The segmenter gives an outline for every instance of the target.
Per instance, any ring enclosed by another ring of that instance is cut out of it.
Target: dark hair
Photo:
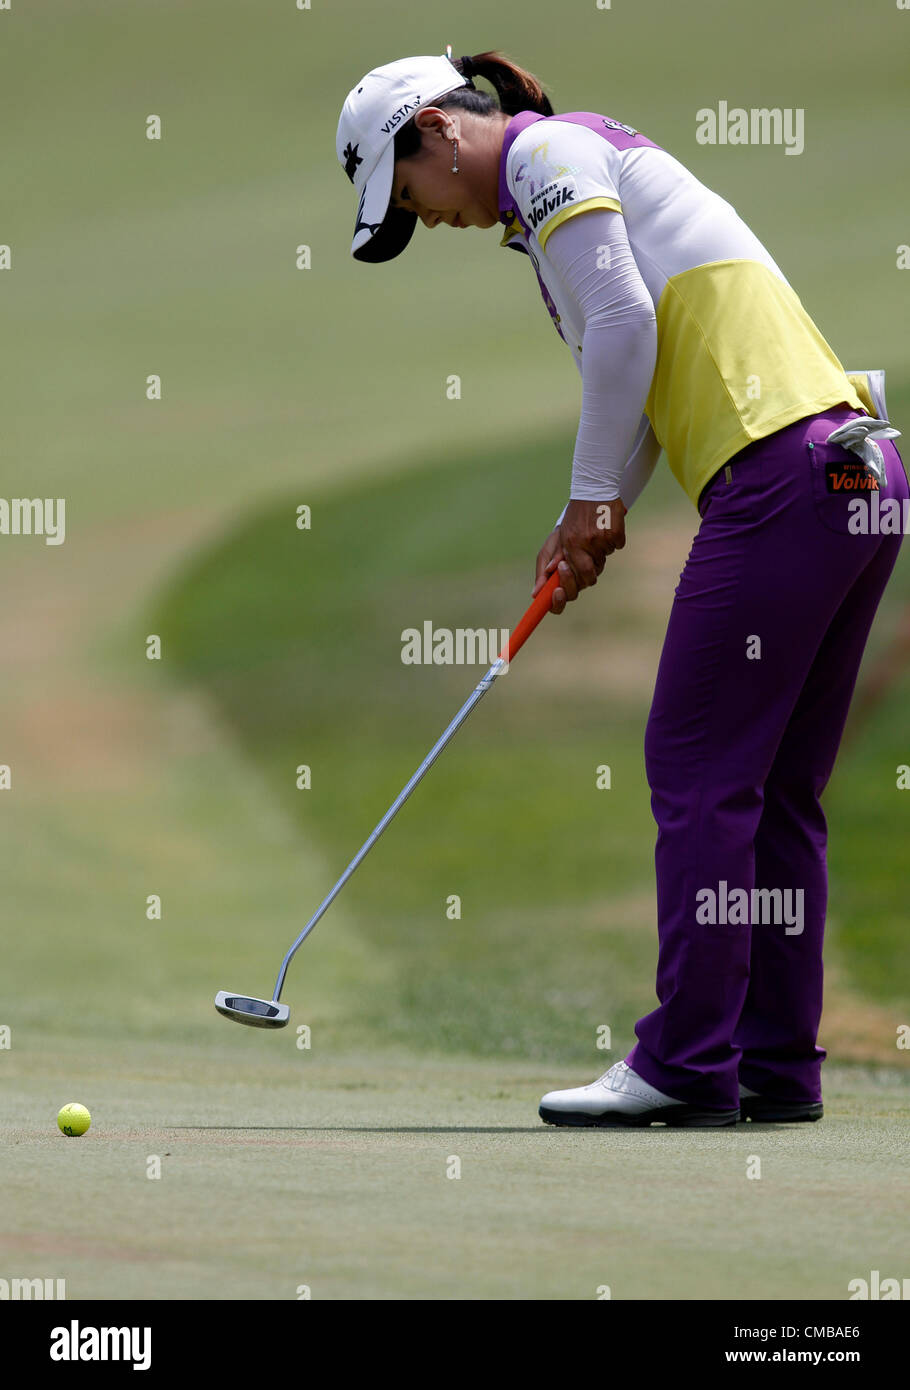
[[[460,109],[482,116],[488,116],[499,110],[511,116],[527,109],[546,116],[554,115],[553,108],[536,77],[514,63],[501,53],[494,50],[471,57],[471,75],[468,79],[469,84],[443,96],[431,104],[443,110]],[[421,133],[411,118],[394,136],[394,159],[405,159],[417,153],[421,146]],[[496,96],[474,88],[472,78],[480,75],[493,86]],[[452,59],[455,69],[461,72],[461,59]]]

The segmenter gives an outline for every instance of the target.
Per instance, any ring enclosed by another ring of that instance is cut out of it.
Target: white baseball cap
[[[460,87],[473,85],[457,70],[446,55],[408,57],[371,70],[351,91],[343,106],[336,134],[337,158],[360,195],[351,250],[353,257],[365,262],[379,262],[392,259],[403,251],[412,236],[418,218],[415,212],[389,206],[394,179],[394,135],[419,109]]]

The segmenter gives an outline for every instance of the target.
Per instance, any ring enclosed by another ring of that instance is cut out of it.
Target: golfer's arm
[[[574,298],[585,324],[580,368],[583,386],[581,416],[575,443],[570,499],[605,501],[621,496],[627,508],[648,482],[660,451],[644,411],[656,360],[657,337],[655,308],[632,255],[621,214],[599,208],[569,219],[552,232],[547,243],[547,253],[562,281],[565,294]]]
[[[661,453],[661,446],[655,436],[648,417],[643,413],[632,452],[627,460],[619,480],[619,494],[627,510],[631,508],[651,478]],[[559,526],[568,507],[568,502],[554,525]]]
[[[649,481],[653,473],[661,452],[661,446],[655,436],[648,417],[643,414],[633,450],[625,465],[620,481],[620,495],[627,509],[631,508]]]

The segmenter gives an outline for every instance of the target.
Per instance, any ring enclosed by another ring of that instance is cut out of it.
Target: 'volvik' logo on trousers
[[[825,467],[826,487],[829,493],[865,491],[879,491],[879,483],[874,474],[858,459],[854,462],[828,462]]]

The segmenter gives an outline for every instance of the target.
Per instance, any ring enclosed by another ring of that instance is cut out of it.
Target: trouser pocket
[[[843,446],[822,441],[807,441],[805,445],[808,454],[812,476],[812,493],[814,509],[820,521],[830,530],[844,534],[856,533],[856,513],[865,510],[872,493],[879,491],[878,479],[857,454]],[[851,506],[857,499],[865,499],[862,507]]]

